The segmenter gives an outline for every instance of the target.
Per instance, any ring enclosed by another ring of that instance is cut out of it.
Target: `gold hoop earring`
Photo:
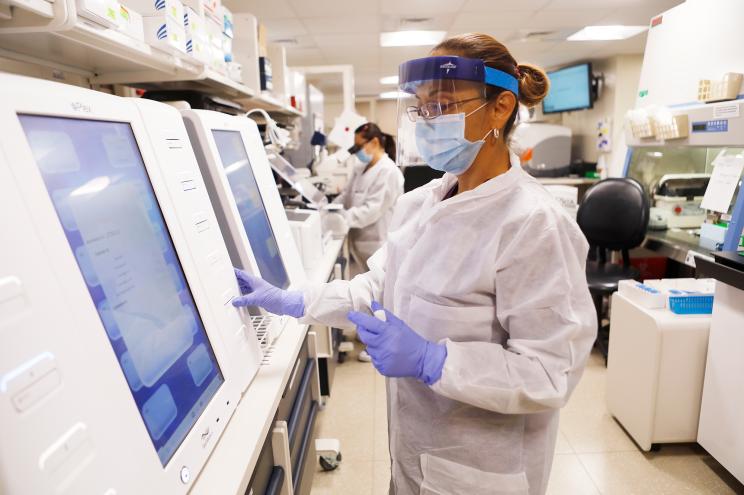
[[[496,128],[495,130],[494,128],[493,134],[495,139],[498,140],[500,136],[500,130]]]

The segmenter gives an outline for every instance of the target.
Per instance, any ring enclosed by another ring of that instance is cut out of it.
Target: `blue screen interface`
[[[252,250],[262,277],[273,285],[282,288],[288,288],[289,280],[270,221],[267,214],[240,132],[236,131],[212,130],[223,166]]]
[[[549,73],[550,87],[548,94],[543,103],[543,111],[546,113],[551,113],[590,108],[591,106],[591,95],[589,65],[585,64],[563,69]]]
[[[151,184],[130,125],[125,123],[27,115],[18,116],[71,249],[161,463],[166,465],[214,396],[224,380],[186,280]]]

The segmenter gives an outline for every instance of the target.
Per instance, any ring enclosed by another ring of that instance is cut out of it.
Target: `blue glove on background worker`
[[[281,315],[287,315],[297,318],[302,317],[305,312],[303,292],[299,291],[290,291],[281,289],[272,285],[261,278],[252,275],[242,270],[235,268],[235,273],[242,296],[234,298],[232,302],[234,307],[251,306],[259,306],[274,314]]]
[[[384,310],[386,322],[374,316],[354,311],[348,313],[348,319],[357,326],[358,335],[365,345],[375,367],[382,375],[390,377],[413,377],[421,380],[428,385],[432,385],[439,380],[448,353],[445,345],[428,341],[413,330],[404,322],[387,310]],[[372,311],[376,312],[384,309],[376,300],[372,305]]]

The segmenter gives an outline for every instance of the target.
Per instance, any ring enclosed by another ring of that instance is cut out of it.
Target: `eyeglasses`
[[[426,120],[430,120],[445,114],[453,112],[456,110],[456,105],[483,99],[481,96],[448,103],[436,102],[429,102],[419,106],[409,106],[406,110],[408,117],[411,122],[415,122],[420,117]]]

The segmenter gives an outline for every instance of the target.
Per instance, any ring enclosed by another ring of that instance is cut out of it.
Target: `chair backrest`
[[[406,166],[403,171],[404,183],[404,192],[408,192],[426,184],[435,179],[443,176],[444,172],[435,170],[428,166],[423,165]]]
[[[577,223],[591,245],[603,249],[627,251],[640,245],[644,240],[649,220],[649,199],[641,184],[632,178],[611,178],[600,181],[587,190],[577,213]]]

